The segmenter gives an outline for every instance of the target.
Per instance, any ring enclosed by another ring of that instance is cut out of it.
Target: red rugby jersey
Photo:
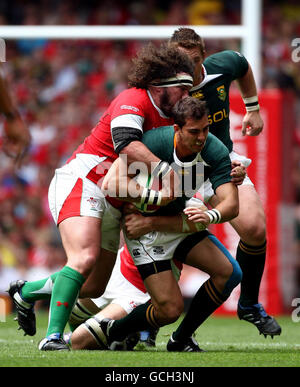
[[[131,88],[125,90],[118,95],[112,102],[88,137],[84,141],[75,151],[67,162],[69,162],[79,154],[94,155],[102,157],[106,157],[105,162],[109,165],[119,156],[115,151],[111,133],[112,127],[134,127],[142,131],[142,133],[157,127],[171,125],[173,124],[173,119],[166,117],[160,109],[154,103],[148,90]],[[98,170],[97,166],[92,168],[86,176],[95,183],[106,174],[107,170]]]

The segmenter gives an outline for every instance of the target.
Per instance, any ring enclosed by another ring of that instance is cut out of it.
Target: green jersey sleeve
[[[214,54],[208,57],[205,62],[204,61],[205,66],[212,67],[214,68],[214,73],[219,71],[223,74],[228,74],[233,80],[244,76],[248,70],[249,64],[245,57],[240,53],[236,51],[226,50],[221,52]]]

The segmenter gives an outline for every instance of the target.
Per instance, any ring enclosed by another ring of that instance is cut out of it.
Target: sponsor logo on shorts
[[[163,246],[154,246],[153,249],[153,254],[156,255],[160,255],[164,254],[164,250]]]
[[[136,257],[140,256],[141,254],[139,249],[137,248],[135,249],[133,249],[132,252],[133,256]]]

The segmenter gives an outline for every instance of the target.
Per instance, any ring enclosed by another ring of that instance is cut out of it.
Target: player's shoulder
[[[139,114],[140,109],[145,105],[149,104],[149,98],[146,90],[142,89],[133,88],[129,88],[122,91],[112,102],[111,107],[113,109],[117,108],[125,113],[126,112],[134,114]]]
[[[230,50],[226,50],[211,55],[206,58],[203,64],[207,74],[221,74],[228,78],[230,81],[241,77],[245,75],[248,69],[249,64],[245,57],[240,53],[236,51]]]
[[[107,112],[110,116],[112,120],[117,117],[126,115],[137,116],[145,117],[146,112],[149,110],[149,98],[146,90],[133,88],[129,88],[124,90],[113,100],[108,108]]]
[[[204,63],[219,62],[217,61],[224,60],[232,60],[238,58],[244,58],[244,55],[241,53],[237,51],[231,50],[225,50],[209,55],[204,61]]]
[[[222,141],[213,134],[209,132],[207,138],[205,145],[205,146],[214,147],[215,147],[226,150],[226,152],[229,152],[227,148]]]
[[[156,149],[165,149],[165,151],[168,144],[169,144],[173,145],[174,141],[174,128],[173,124],[168,126],[160,126],[160,127],[149,130],[143,134],[143,143],[147,145],[153,147],[154,145]]]
[[[130,103],[132,104],[136,104],[149,99],[147,93],[148,92],[144,89],[130,88],[124,90],[117,96],[115,100],[119,102],[123,101],[130,105]]]
[[[228,70],[233,66],[239,65],[243,65],[248,62],[247,61],[243,54],[237,51],[229,50],[223,50],[225,51],[218,52],[213,54],[209,56],[204,60],[204,64],[205,68],[208,68],[208,70],[212,70],[215,68],[219,70],[221,69],[226,70],[224,71]]]
[[[174,126],[172,125],[168,125],[166,126],[162,126],[158,127],[146,132],[143,134],[143,138],[149,138],[154,137],[152,138],[160,139],[161,137],[168,138],[172,138],[172,142],[173,141],[174,135]]]
[[[142,141],[156,156],[166,161],[167,161],[173,153],[174,137],[174,129],[173,124],[169,126],[162,126],[148,131],[143,134]]]
[[[221,159],[227,157],[229,157],[229,151],[228,149],[221,140],[219,140],[216,136],[211,133],[209,133],[207,137],[207,139],[205,145],[201,154],[204,160],[207,158],[208,159]]]

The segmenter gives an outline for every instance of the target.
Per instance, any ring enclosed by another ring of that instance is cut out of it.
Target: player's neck
[[[198,85],[203,81],[204,77],[204,69],[202,64],[201,69],[201,71],[197,74],[195,74],[194,79],[194,86],[197,86]]]
[[[191,153],[191,150],[187,148],[187,147],[183,145],[175,134],[174,139],[174,147],[177,158],[182,162],[189,162],[195,159],[196,155],[195,153]]]

